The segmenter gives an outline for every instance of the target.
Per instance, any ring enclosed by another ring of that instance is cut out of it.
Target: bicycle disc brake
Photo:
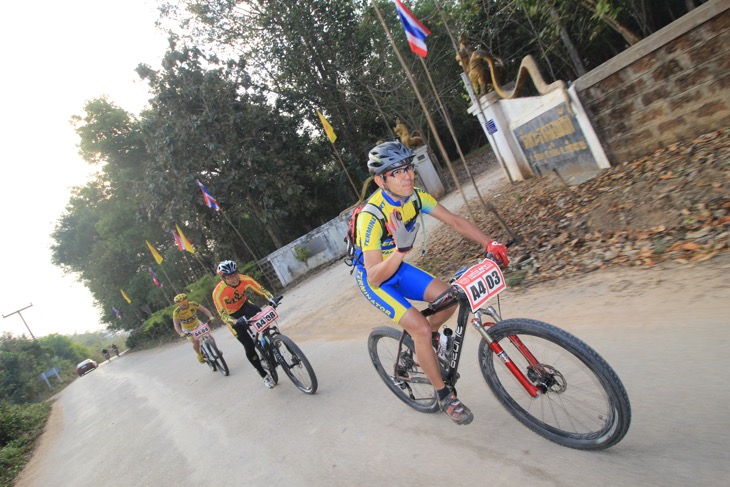
[[[543,364],[539,364],[534,366],[529,366],[527,370],[527,378],[544,393],[550,392],[559,394],[564,392],[567,388],[567,382],[564,376],[556,369],[549,365]]]

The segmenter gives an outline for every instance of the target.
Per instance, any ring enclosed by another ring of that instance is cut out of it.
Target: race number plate
[[[261,332],[270,326],[279,316],[275,309],[271,306],[268,306],[264,308],[263,307],[262,311],[253,317],[252,317],[250,321],[252,326],[257,332]]]
[[[506,286],[503,275],[498,265],[489,259],[485,259],[484,261],[468,269],[454,284],[461,288],[466,294],[469,300],[471,308],[473,312],[480,308],[491,299],[506,289]]]
[[[195,328],[192,333],[194,338],[198,339],[203,336],[209,334],[211,330],[210,329],[207,324],[202,324]]]

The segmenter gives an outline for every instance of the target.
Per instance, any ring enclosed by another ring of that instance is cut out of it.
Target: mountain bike
[[[449,307],[459,305],[458,316],[455,330],[444,329],[445,346],[438,355],[441,372],[446,385],[454,390],[459,376],[458,370],[467,326],[469,321],[482,337],[478,349],[478,363],[485,381],[500,403],[519,421],[534,432],[558,444],[576,449],[595,450],[605,449],[618,443],[627,433],[632,418],[628,395],[618,375],[600,355],[577,337],[552,325],[531,319],[503,319],[492,306],[485,306],[487,302],[506,289],[504,277],[498,265],[487,257],[482,263],[460,270],[451,281],[450,288],[421,311],[427,317]],[[422,413],[440,410],[436,392],[419,365],[412,338],[407,332],[388,327],[379,327],[372,330],[368,339],[369,354],[377,372],[392,392],[405,403]],[[493,321],[483,321],[487,316]]]
[[[279,317],[275,307],[279,305],[282,296],[273,300],[274,305],[265,306],[261,312],[248,320],[249,324],[248,331],[254,340],[256,351],[263,366],[269,375],[274,384],[278,384],[278,373],[276,369],[279,365],[296,387],[306,394],[314,394],[318,386],[317,378],[311,364],[301,350],[292,339],[282,334],[277,326],[276,321]]]
[[[205,361],[214,372],[218,371],[225,376],[229,376],[229,369],[222,353],[217,347],[211,335],[211,330],[208,322],[202,323],[191,332],[194,339],[198,340],[201,353]]]

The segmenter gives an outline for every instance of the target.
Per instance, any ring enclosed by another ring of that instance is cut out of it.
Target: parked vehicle
[[[77,365],[76,371],[79,376],[80,377],[93,370],[97,368],[97,363],[90,359],[86,359]]]

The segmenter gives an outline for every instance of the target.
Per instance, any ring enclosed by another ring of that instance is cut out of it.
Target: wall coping
[[[715,17],[730,8],[730,3],[726,0],[710,0],[673,22],[620,53],[583,76],[575,80],[573,84],[579,92],[593,86],[613,74],[686,33],[701,24]]]

